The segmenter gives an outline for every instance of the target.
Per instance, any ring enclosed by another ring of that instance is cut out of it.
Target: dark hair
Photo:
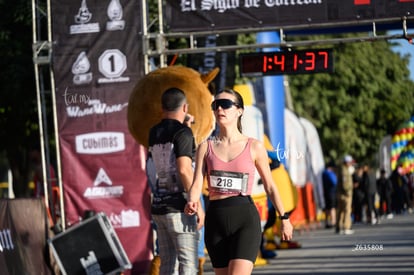
[[[328,167],[332,168],[335,168],[336,166],[335,161],[331,160],[326,164],[326,168],[330,168]]]
[[[235,103],[236,103],[238,108],[240,108],[244,110],[244,104],[243,99],[239,92],[236,91],[231,89],[224,89],[219,91],[214,95],[216,96],[222,93],[225,93],[233,95],[235,98]],[[242,133],[242,129],[241,116],[239,116],[237,123],[237,127],[240,132]]]
[[[186,97],[184,92],[181,90],[177,88],[173,87],[168,89],[162,94],[161,101],[163,110],[168,111],[175,111],[186,101]]]

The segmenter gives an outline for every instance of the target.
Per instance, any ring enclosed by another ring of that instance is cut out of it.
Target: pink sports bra
[[[253,139],[249,138],[245,147],[241,153],[234,159],[228,162],[223,161],[215,155],[212,145],[212,140],[208,140],[208,146],[205,158],[207,170],[208,189],[210,194],[214,194],[243,195],[251,195],[255,173],[255,164],[251,157],[250,149],[252,140]]]

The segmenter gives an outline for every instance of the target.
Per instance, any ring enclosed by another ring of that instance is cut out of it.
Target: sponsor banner
[[[150,204],[150,192],[146,181],[145,166],[146,151],[143,146],[137,144],[128,131],[127,120],[127,107],[130,93],[138,79],[144,75],[144,65],[141,39],[141,0],[108,0],[104,1],[82,0],[53,0],[51,4],[54,48],[53,53],[53,67],[56,90],[57,115],[61,155],[63,189],[67,227],[77,224],[87,211],[104,212],[111,222],[116,231],[133,266],[131,273],[135,274],[146,271],[151,257],[152,231],[149,214]]]
[[[412,16],[414,9],[414,1],[408,0],[379,0],[373,1],[361,0],[349,1],[327,0],[237,0],[229,1],[207,0],[189,0],[173,1],[167,1],[165,10],[166,20],[170,31],[198,31],[226,29],[273,27],[294,27],[299,25],[327,27],[331,24],[360,23],[365,20],[372,21],[380,19],[394,19],[398,23],[403,16]]]
[[[12,200],[0,200],[0,274],[4,275],[21,274],[40,274],[44,275],[53,274],[49,267],[48,258],[44,252],[47,251],[47,244],[46,240],[48,235],[47,227],[46,211],[42,199],[16,199]]]

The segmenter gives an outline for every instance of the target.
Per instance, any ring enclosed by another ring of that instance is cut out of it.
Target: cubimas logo
[[[111,180],[103,168],[100,168],[96,177],[93,184],[93,187],[89,187],[85,190],[84,195],[84,197],[91,199],[98,198],[104,198],[119,197],[123,195],[123,186],[112,186],[113,184]]]
[[[76,152],[82,154],[104,154],[118,152],[125,150],[125,137],[124,133],[120,132],[95,132],[93,133],[89,133],[76,136],[76,141],[75,139],[76,147]]]

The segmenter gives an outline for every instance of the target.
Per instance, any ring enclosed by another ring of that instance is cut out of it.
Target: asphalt
[[[294,240],[300,244],[302,248],[292,249],[276,249],[277,256],[267,260],[267,264],[255,266],[252,274],[270,275],[279,274],[307,274],[324,275],[331,274],[335,275],[344,274],[373,274],[377,275],[388,274],[414,274],[414,214],[395,215],[393,219],[382,219],[379,224],[374,225],[364,224],[354,224],[353,228],[355,232],[351,235],[338,235],[331,229],[325,229],[319,224],[310,225],[294,232]],[[207,261],[204,268],[204,275],[214,275],[213,270],[207,256]]]

